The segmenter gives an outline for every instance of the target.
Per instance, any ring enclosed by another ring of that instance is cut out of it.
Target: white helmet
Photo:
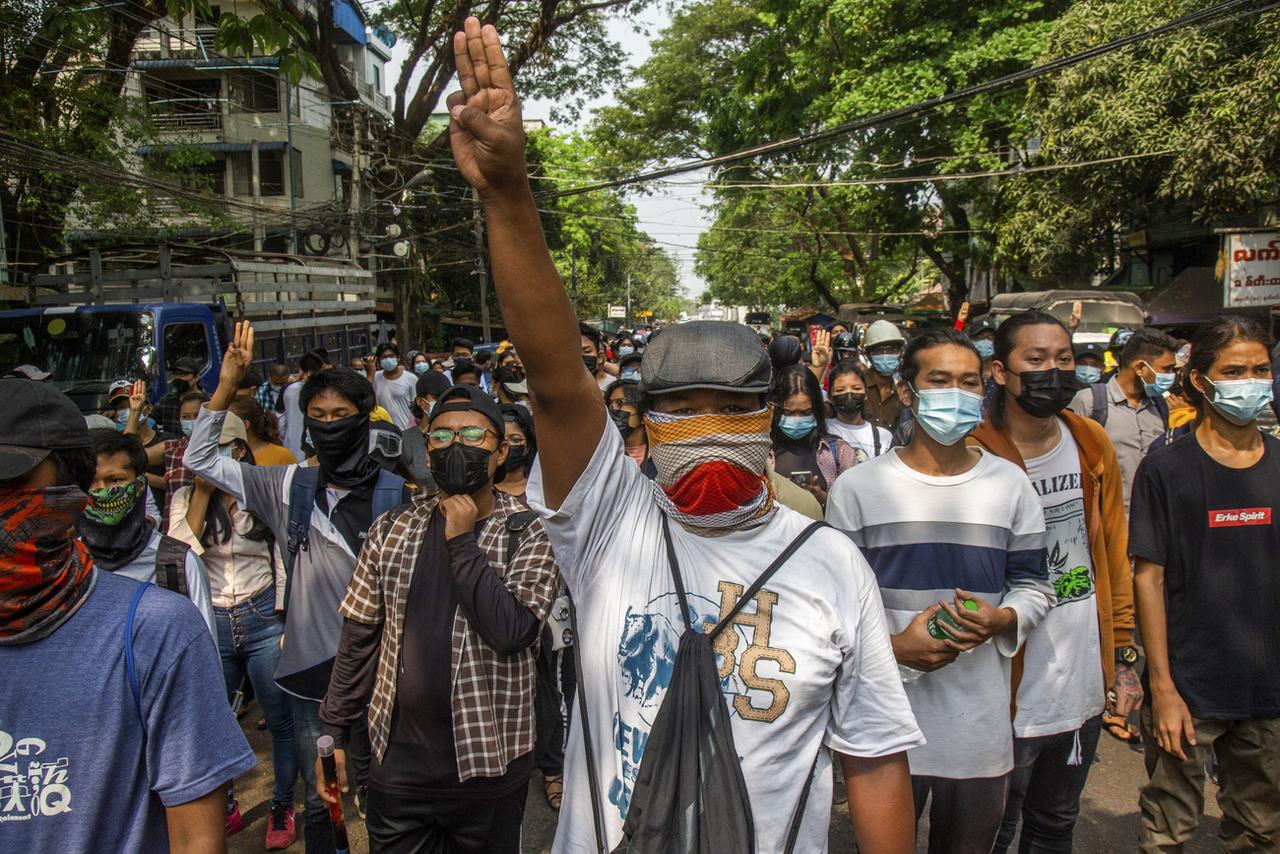
[[[868,328],[863,341],[863,348],[868,350],[880,344],[897,342],[905,344],[905,339],[900,330],[891,322],[883,318],[872,323]]]

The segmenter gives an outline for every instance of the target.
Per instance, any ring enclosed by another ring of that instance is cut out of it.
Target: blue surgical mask
[[[1272,380],[1255,378],[1241,380],[1213,382],[1205,376],[1205,380],[1213,390],[1213,396],[1210,400],[1211,405],[1225,418],[1232,423],[1241,426],[1248,425],[1257,419],[1271,402],[1273,397],[1273,389]]]
[[[1144,389],[1147,396],[1154,399],[1162,396],[1172,388],[1176,380],[1176,374],[1172,372],[1166,373],[1155,373],[1153,368],[1151,368],[1155,376],[1154,382],[1148,382],[1143,378]]]
[[[802,416],[794,416],[784,415],[780,417],[778,425],[783,434],[792,439],[801,439],[807,436],[817,428],[817,419],[814,415]]]
[[[394,358],[388,357],[380,360],[381,369],[387,372],[391,372],[395,370],[399,362]]]
[[[900,355],[879,354],[870,356],[873,368],[880,374],[884,376],[891,376],[898,371],[900,364]]]
[[[915,390],[917,403],[914,409],[916,420],[929,436],[942,445],[950,446],[961,440],[978,426],[983,416],[983,400],[980,395],[957,388]]]
[[[194,419],[183,419],[180,423],[182,433],[187,437],[191,436],[195,422]]]
[[[1101,381],[1102,375],[1102,368],[1095,366],[1077,365],[1075,369],[1076,376],[1079,381],[1087,385],[1092,385]]]
[[[973,342],[975,349],[983,360],[991,359],[994,355],[994,342],[989,339],[980,339]]]
[[[623,346],[618,347],[618,357],[624,357],[633,354],[635,351],[635,347]]]
[[[622,382],[637,383],[641,381],[641,371],[634,369],[623,369],[620,374],[620,379]]]
[[[233,446],[229,445],[219,445],[218,451],[220,456],[227,459],[234,460],[233,451]]]
[[[413,369],[416,375],[420,375],[425,374],[430,368],[430,364],[423,362],[414,364]]]
[[[117,411],[115,418],[115,425],[118,431],[123,432],[124,429],[129,419],[130,411],[127,409]]]

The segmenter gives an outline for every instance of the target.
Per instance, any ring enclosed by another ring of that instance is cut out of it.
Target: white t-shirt
[[[888,452],[892,442],[892,434],[883,428],[875,426],[866,420],[860,425],[845,424],[836,418],[827,418],[826,425],[829,433],[842,439],[853,447],[860,463]],[[879,435],[879,450],[877,454],[875,438]]]
[[[1048,533],[1048,575],[1054,586],[1053,606],[1043,621],[1027,636],[1024,672],[1018,690],[1014,734],[1019,737],[1045,736],[1074,730],[1103,711],[1105,698],[1094,575],[1088,540],[1078,446],[1069,430],[1062,426],[1060,443],[1048,454],[1025,461],[1027,473],[1043,507]]]
[[[901,633],[920,612],[941,601],[953,602],[958,587],[993,605],[1011,608],[1017,615],[1017,631],[982,644],[934,672],[919,674],[905,685],[913,712],[929,742],[908,752],[911,774],[955,779],[988,778],[1005,774],[1014,767],[1013,740],[1009,717],[1012,658],[1027,635],[1049,609],[1049,587],[1045,565],[1045,529],[1041,507],[1022,469],[987,452],[967,471],[957,476],[930,476],[908,467],[896,450],[846,471],[829,491],[827,521],[848,534],[869,560],[880,586],[890,631]]]
[[[392,379],[387,378],[384,372],[380,371],[375,374],[374,386],[377,403],[387,411],[396,427],[403,429],[417,424],[411,410],[416,393],[417,376],[409,371],[403,371],[399,377]]]
[[[817,768],[796,851],[826,852],[831,806],[830,748],[856,757],[879,757],[906,750],[923,742],[903,690],[886,631],[883,608],[869,567],[847,538],[832,530],[820,530],[781,568],[721,637],[736,637],[729,674],[722,683],[755,820],[758,851],[780,851],[805,781],[817,756]],[[670,679],[683,623],[663,543],[660,512],[651,483],[625,453],[619,431],[605,429],[589,464],[559,509],[552,513],[544,504],[540,457],[535,463],[528,487],[529,504],[543,516],[562,574],[577,606],[582,662],[578,683],[586,698],[608,847],[617,845],[648,735]],[[713,623],[811,521],[783,506],[761,527],[713,538],[696,536],[673,523],[672,539],[697,626]],[[571,854],[595,849],[584,745],[575,713],[565,763],[566,792],[553,851]]]

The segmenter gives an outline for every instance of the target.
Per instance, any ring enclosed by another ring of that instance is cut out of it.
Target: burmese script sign
[[[1280,232],[1271,231],[1227,233],[1224,291],[1224,307],[1266,306],[1280,304]]]

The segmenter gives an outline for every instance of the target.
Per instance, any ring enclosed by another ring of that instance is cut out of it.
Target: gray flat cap
[[[755,332],[748,326],[722,321],[692,321],[665,328],[653,337],[644,354],[640,391],[645,394],[656,395],[677,391],[701,389],[764,393],[770,389],[771,362]]]

